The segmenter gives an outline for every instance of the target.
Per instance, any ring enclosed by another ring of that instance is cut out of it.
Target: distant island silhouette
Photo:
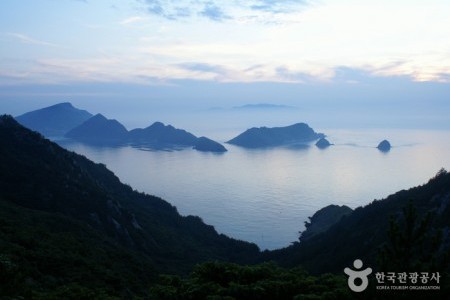
[[[118,120],[110,119],[99,113],[94,115],[85,110],[79,109],[67,102],[57,104],[25,113],[15,118],[19,123],[52,139],[63,137],[84,143],[106,146],[129,145],[140,148],[163,149],[179,149],[190,147],[198,151],[207,152],[228,152],[222,144],[206,137],[198,137],[188,131],[160,122],[156,122],[145,128],[136,128],[129,131]],[[246,130],[226,143],[246,148],[268,148],[282,146],[287,146],[301,149],[308,148],[311,142],[316,141],[315,146],[320,149],[325,149],[332,145],[325,137],[324,133],[316,133],[307,123],[297,123],[289,126],[279,127],[254,127]],[[233,107],[237,110],[282,109],[295,108],[290,106],[265,103],[249,104]],[[388,140],[382,140],[377,147],[381,152],[389,152],[392,146]]]
[[[257,104],[247,104],[240,106],[234,106],[233,109],[236,110],[278,110],[293,109],[297,109],[296,107],[285,105],[276,104],[268,103],[259,103]]]
[[[35,130],[47,137],[64,137],[85,143],[96,145],[114,145],[127,144],[139,147],[148,147],[158,149],[163,148],[180,147],[191,147],[199,151],[220,152],[227,152],[226,148],[219,143],[205,137],[199,138],[183,129],[178,129],[170,125],[166,125],[160,122],[155,122],[151,125],[145,128],[138,128],[128,131],[119,121],[112,119],[108,119],[100,113],[94,116],[89,112],[75,108],[72,104],[67,102],[58,104],[45,108],[29,112],[20,116],[16,117],[17,121],[28,128]]]
[[[324,137],[326,136],[321,133],[317,133],[305,123],[299,123],[284,127],[275,127],[271,128],[265,127],[253,128],[249,129],[230,140],[227,143],[247,148],[261,148],[308,143]]]
[[[324,149],[327,148],[332,145],[326,138],[322,138],[318,140],[315,145],[320,149]]]
[[[194,149],[204,152],[226,152],[227,150],[223,145],[208,138],[204,137],[199,137],[201,138],[198,138],[194,146]]]
[[[75,127],[81,124],[93,116],[93,115],[85,110],[76,109],[71,103],[65,102],[44,108],[25,113],[15,118],[19,123],[26,127],[36,131],[47,137],[62,136]]]
[[[129,143],[136,144],[142,144],[169,145],[171,144],[185,146],[194,146],[197,140],[196,136],[184,130],[176,128],[170,125],[166,125],[161,122],[156,122],[151,125],[143,129],[139,128],[131,130],[128,134],[127,138]]]
[[[380,142],[377,147],[381,152],[386,152],[390,151],[391,147],[391,145],[389,141],[388,140],[384,140]]]
[[[122,142],[126,139],[128,132],[126,128],[120,123],[116,120],[110,120],[105,117],[101,114],[97,114],[80,125],[72,129],[64,135],[66,137],[71,138],[77,140],[86,142],[99,143],[118,143]]]

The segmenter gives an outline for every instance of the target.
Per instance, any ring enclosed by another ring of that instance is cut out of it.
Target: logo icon
[[[356,259],[353,263],[353,265],[356,270],[355,270],[348,268],[348,267],[344,269],[344,273],[348,275],[349,276],[348,281],[348,285],[351,290],[355,292],[361,292],[365,290],[368,286],[368,275],[372,273],[372,269],[371,268],[367,268],[363,270],[359,270],[363,267],[363,263],[360,259]],[[359,278],[361,280],[361,284],[357,285],[354,281]]]

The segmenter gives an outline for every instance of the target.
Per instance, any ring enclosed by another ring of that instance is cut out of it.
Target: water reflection
[[[255,242],[262,248],[276,248],[286,246],[298,239],[298,231],[303,230],[303,222],[317,210],[329,204],[347,205],[354,208],[384,197],[394,192],[424,183],[441,168],[450,166],[450,158],[447,154],[450,146],[450,132],[401,130],[388,131],[394,146],[388,154],[382,154],[375,147],[386,133],[380,130],[352,131],[329,130],[326,135],[336,144],[323,151],[314,146],[302,147],[286,147],[266,149],[246,149],[227,144],[228,152],[223,155],[199,152],[188,148],[174,150],[162,149],[123,147],[101,147],[65,141],[60,142],[64,147],[84,155],[97,162],[105,163],[124,182],[139,190],[161,197],[176,206],[180,213],[198,215],[207,223],[213,225],[219,232],[241,239]]]

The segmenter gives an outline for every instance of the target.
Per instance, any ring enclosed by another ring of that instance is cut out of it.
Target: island
[[[101,114],[97,114],[82,124],[74,128],[67,133],[65,137],[88,143],[99,144],[123,143],[128,133],[127,129],[120,123],[116,120],[108,119]]]
[[[66,133],[66,137],[82,142],[91,144],[112,145],[120,144],[155,149],[178,149],[181,147],[193,147],[193,149],[204,152],[226,152],[227,150],[220,144],[208,138],[204,137],[198,138],[194,135],[182,129],[178,129],[170,125],[166,125],[161,122],[156,122],[145,128],[138,128],[128,131],[122,124],[115,120],[110,120],[100,114],[98,114],[79,126]]]
[[[324,149],[327,148],[332,145],[326,138],[322,138],[318,140],[315,145],[320,149]]]
[[[386,152],[390,151],[391,147],[391,145],[389,141],[385,140],[384,140],[380,142],[377,147],[381,152]]]
[[[253,128],[249,129],[227,142],[227,143],[247,148],[261,148],[291,145],[305,144],[325,137],[325,135],[321,133],[317,133],[305,123],[298,123],[284,127],[275,127],[271,128],[265,127]]]
[[[47,138],[59,140],[62,137],[84,143],[94,145],[106,146],[129,145],[141,148],[142,147],[156,149],[177,149],[190,147],[199,151],[224,152],[228,150],[220,144],[205,137],[198,138],[193,134],[185,130],[176,128],[171,125],[166,125],[161,122],[155,122],[151,125],[145,128],[138,128],[128,131],[125,126],[115,119],[109,119],[100,113],[93,115],[85,110],[77,109],[70,102],[65,102],[25,113],[15,118],[19,123],[28,128],[37,131]]]
[[[172,145],[189,146],[195,145],[197,138],[196,136],[182,129],[178,129],[170,125],[166,125],[161,122],[156,122],[151,125],[143,129],[139,128],[131,130],[129,133],[127,138],[129,143],[134,144],[143,145],[141,144],[154,145],[160,147]]]
[[[193,148],[199,151],[206,152],[213,152],[222,153],[227,151],[227,149],[222,145],[221,144],[210,139],[205,137],[201,137],[199,138],[198,138]]]
[[[68,102],[65,102],[25,113],[14,118],[19,122],[19,123],[26,127],[36,131],[47,137],[62,137],[71,129],[81,124],[93,116],[93,115],[85,110],[78,109]]]
[[[259,103],[257,104],[247,104],[240,106],[236,106],[232,108],[235,110],[268,110],[266,111],[273,110],[287,110],[298,109],[295,107],[285,105],[266,103]]]

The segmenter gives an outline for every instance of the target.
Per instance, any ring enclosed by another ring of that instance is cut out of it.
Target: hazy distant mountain
[[[116,120],[109,120],[100,114],[98,114],[77,127],[68,132],[65,136],[79,141],[97,144],[130,144],[134,146],[144,146],[157,148],[178,146],[187,147],[192,147],[197,150],[201,151],[220,152],[228,151],[222,145],[214,141],[204,137],[198,138],[194,135],[182,129],[178,129],[170,125],[165,125],[159,121],[146,128],[139,128],[127,131],[125,127]]]
[[[184,130],[175,128],[170,125],[165,125],[160,122],[155,122],[150,126],[146,128],[142,129],[140,128],[131,130],[127,137],[128,141],[133,144],[151,144],[163,146],[164,145],[175,145],[190,146],[194,146],[197,140],[196,136]]]
[[[140,146],[153,147],[157,149],[163,147],[171,147],[175,146],[190,147],[200,151],[223,152],[227,151],[222,145],[214,141],[204,137],[198,138],[194,135],[182,129],[178,129],[170,125],[165,125],[159,121],[146,128],[139,128],[128,131],[122,124],[115,120],[110,120],[99,113],[82,124],[69,131],[65,136],[72,139],[83,142],[87,142],[93,144],[101,144],[105,145],[112,144],[130,144],[134,146]]]
[[[248,104],[240,106],[236,106],[232,108],[235,110],[270,110],[291,109],[296,109],[295,107],[284,105],[275,104],[265,103],[260,103],[258,104]]]
[[[64,136],[68,131],[84,122],[93,116],[85,110],[81,110],[73,107],[71,103],[66,102],[29,112],[16,117],[15,119],[24,126],[39,132],[47,137],[56,136]]]
[[[80,125],[76,127],[71,130],[65,135],[66,137],[85,142],[96,143],[121,143],[125,141],[128,133],[127,129],[120,123],[116,120],[112,120],[108,119],[101,114],[97,114]]]
[[[224,107],[216,106],[208,108],[207,111],[216,112],[240,112],[259,111],[284,110],[294,110],[298,109],[297,107],[279,104],[263,103],[259,103],[257,104],[246,104],[238,106],[228,107]]]
[[[268,127],[252,128],[247,130],[241,134],[227,142],[228,143],[248,148],[255,148],[279,146],[306,143],[325,137],[322,133],[317,133],[305,123],[298,123],[293,125],[282,127],[266,128]]]
[[[17,117],[16,120],[23,125],[42,134],[47,137],[55,137],[62,136],[86,143],[107,145],[110,144],[131,144],[137,146],[153,146],[157,148],[162,147],[180,146],[193,147],[200,151],[224,152],[225,147],[210,139],[207,146],[204,139],[200,140],[194,135],[182,129],[178,129],[170,125],[165,125],[160,122],[156,122],[150,126],[143,129],[139,128],[128,131],[121,123],[116,120],[110,120],[100,114],[94,116],[87,111],[78,109],[74,107],[69,103],[61,103],[52,106],[29,112]]]
[[[194,149],[205,152],[226,152],[227,150],[224,146],[219,143],[205,137],[202,137],[198,138],[194,146]]]

